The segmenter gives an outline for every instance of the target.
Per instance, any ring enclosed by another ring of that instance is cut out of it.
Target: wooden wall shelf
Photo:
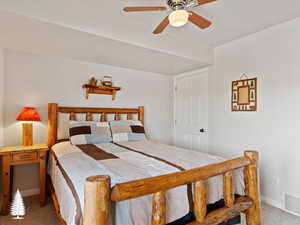
[[[97,86],[86,84],[82,86],[84,87],[82,88],[86,89],[86,99],[88,99],[90,93],[91,94],[97,94],[112,95],[112,100],[115,100],[116,95],[117,91],[120,91],[121,89],[121,87],[111,87],[101,86]]]

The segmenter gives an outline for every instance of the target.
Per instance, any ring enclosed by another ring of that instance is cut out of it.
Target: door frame
[[[188,72],[179,74],[174,76],[173,81],[173,123],[172,121],[173,128],[173,134],[172,143],[175,147],[176,139],[176,105],[177,97],[176,92],[178,80],[180,78],[187,77],[197,77],[208,76],[209,74],[209,67],[206,67],[201,69]]]

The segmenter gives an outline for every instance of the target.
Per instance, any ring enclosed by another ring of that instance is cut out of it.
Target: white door
[[[198,72],[191,75],[181,76],[176,77],[174,82],[175,88],[175,106],[174,108],[175,110],[174,115],[175,117],[174,142],[176,146],[190,149],[204,152],[208,152],[208,73],[207,69],[202,71]]]

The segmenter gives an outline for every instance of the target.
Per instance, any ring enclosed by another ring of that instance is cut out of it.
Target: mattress
[[[108,143],[95,145],[85,145],[75,146],[70,144],[70,142],[64,142],[56,144],[52,148],[48,171],[51,177],[60,207],[62,217],[68,225],[80,225],[82,222],[82,216],[84,197],[84,183],[87,177],[98,175],[109,175],[111,178],[111,183],[112,187],[118,183],[186,170],[219,162],[225,161],[225,159],[220,157],[203,153],[175,147],[147,140],[148,141],[112,143]],[[132,199],[112,204],[110,221],[111,225],[140,225],[151,224],[151,220],[152,196],[144,196],[134,199]],[[191,212],[192,208],[193,194],[191,185],[185,185],[167,191],[166,195],[167,201],[167,221],[168,223],[178,220]],[[206,180],[207,190],[207,204],[211,204],[216,202],[223,198],[223,176],[217,176]],[[237,170],[234,174],[235,192],[243,196],[244,185],[241,171]]]

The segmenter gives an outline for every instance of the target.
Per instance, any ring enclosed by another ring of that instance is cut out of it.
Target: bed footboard
[[[83,225],[109,225],[109,205],[111,200],[117,202],[146,195],[153,194],[152,211],[152,225],[166,225],[166,201],[165,194],[166,190],[179,186],[194,183],[194,212],[196,219],[188,225],[215,225],[239,215],[241,213],[245,213],[246,217],[247,225],[261,225],[260,208],[260,197],[258,183],[257,165],[258,153],[253,151],[246,151],[243,157],[215,164],[180,172],[117,184],[114,188],[110,188],[110,177],[106,176],[100,176],[90,177],[86,180],[85,187],[85,197]],[[207,214],[206,209],[206,191],[204,183],[206,179],[219,175],[223,175],[224,181],[224,197],[225,207],[219,209]],[[235,199],[233,181],[233,171],[242,168],[244,172],[245,192],[246,195]]]

